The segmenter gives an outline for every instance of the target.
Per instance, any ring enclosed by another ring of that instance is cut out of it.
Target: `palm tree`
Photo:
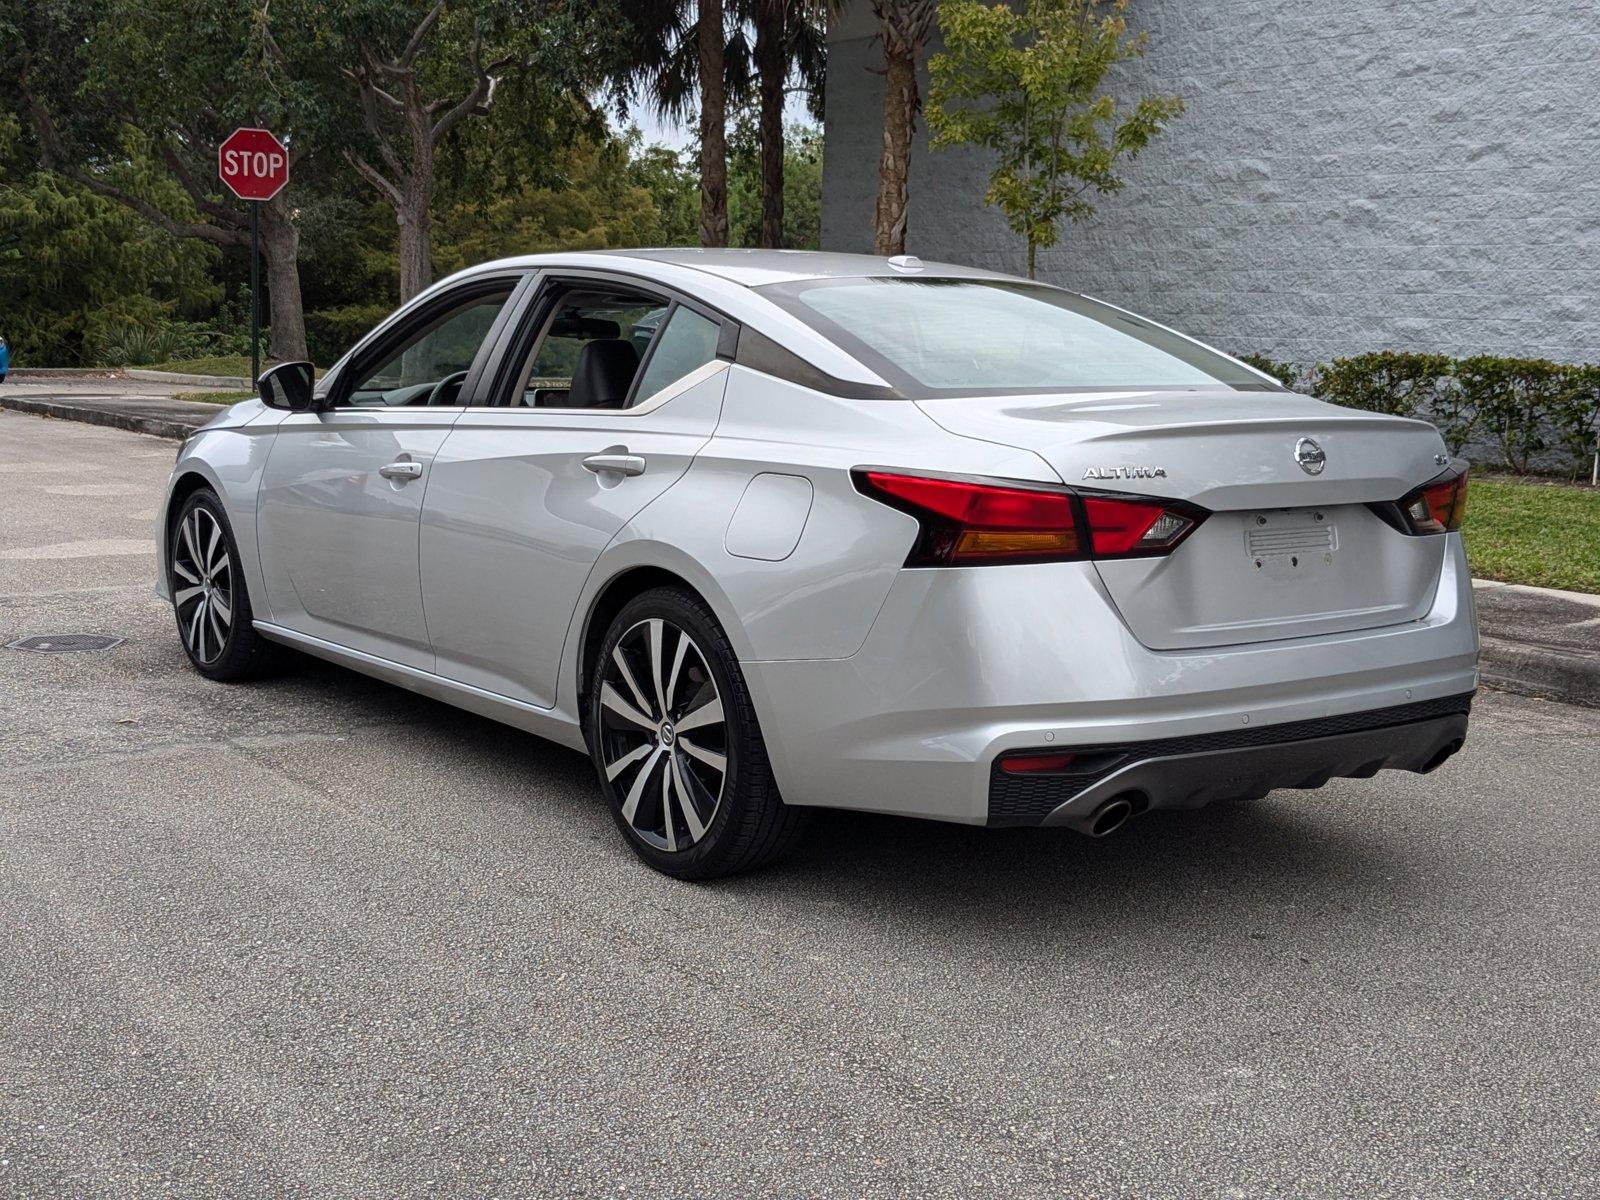
[[[698,100],[701,185],[700,245],[710,247],[728,245],[726,115],[729,95],[739,99],[748,91],[750,51],[743,21],[730,19],[728,0],[640,0],[624,7],[623,54],[617,82],[623,96],[637,88],[661,115],[682,119]]]
[[[755,29],[754,58],[759,99],[759,131],[762,211],[760,245],[775,248],[784,243],[783,187],[785,142],[783,121],[787,88],[791,76],[797,75],[802,86],[819,98],[825,60],[824,23],[827,9],[841,7],[841,0],[755,0],[749,17]]]
[[[908,206],[908,180],[911,145],[916,113],[920,105],[916,68],[937,12],[936,0],[872,0],[872,9],[879,22],[885,58],[885,80],[882,145],[875,216],[875,254],[896,256],[905,252]]]

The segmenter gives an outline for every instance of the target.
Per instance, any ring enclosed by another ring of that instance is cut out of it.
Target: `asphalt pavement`
[[[1572,1197],[1600,1195],[1600,712],[1486,692],[1464,752],[1431,777],[1390,773],[1192,814],[1148,815],[1100,843],[1064,831],[978,830],[832,814],[775,870],[709,886],[680,885],[647,872],[621,844],[581,755],[359,676],[312,662],[267,684],[216,686],[186,668],[170,614],[152,594],[154,512],[175,444],[130,433],[0,411],[0,644],[28,634],[103,633],[127,639],[108,652],[43,656],[0,648],[0,1196],[707,1196]]]

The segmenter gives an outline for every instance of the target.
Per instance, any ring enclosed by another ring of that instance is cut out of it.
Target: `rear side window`
[[[645,366],[644,373],[636,390],[636,403],[642,402],[687,375],[715,359],[721,325],[679,305],[674,308]]]
[[[556,290],[539,334],[519,369],[520,385],[513,394],[513,404],[530,407],[623,408],[638,370],[669,311],[669,304],[657,297],[600,287],[561,287]]]
[[[1055,288],[1010,281],[865,277],[806,281],[763,287],[765,294],[888,379],[901,393],[912,396],[1022,393],[1133,387],[1188,387],[1224,385],[1239,389],[1281,390],[1257,373],[1180,335],[1122,310]]]

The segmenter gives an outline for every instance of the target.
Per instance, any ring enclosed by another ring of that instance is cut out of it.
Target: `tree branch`
[[[396,185],[384,177],[382,173],[360,156],[346,149],[344,153],[345,159],[364,179],[381,193],[398,209],[404,205],[404,196]]]

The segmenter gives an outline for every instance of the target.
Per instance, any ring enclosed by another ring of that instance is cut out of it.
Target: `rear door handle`
[[[423,472],[423,465],[419,462],[403,460],[380,467],[378,472],[382,477],[393,480],[410,480],[419,478]]]
[[[643,456],[621,453],[602,453],[589,456],[582,460],[582,465],[588,470],[596,474],[611,473],[626,476],[636,476],[645,472],[646,460]]]

